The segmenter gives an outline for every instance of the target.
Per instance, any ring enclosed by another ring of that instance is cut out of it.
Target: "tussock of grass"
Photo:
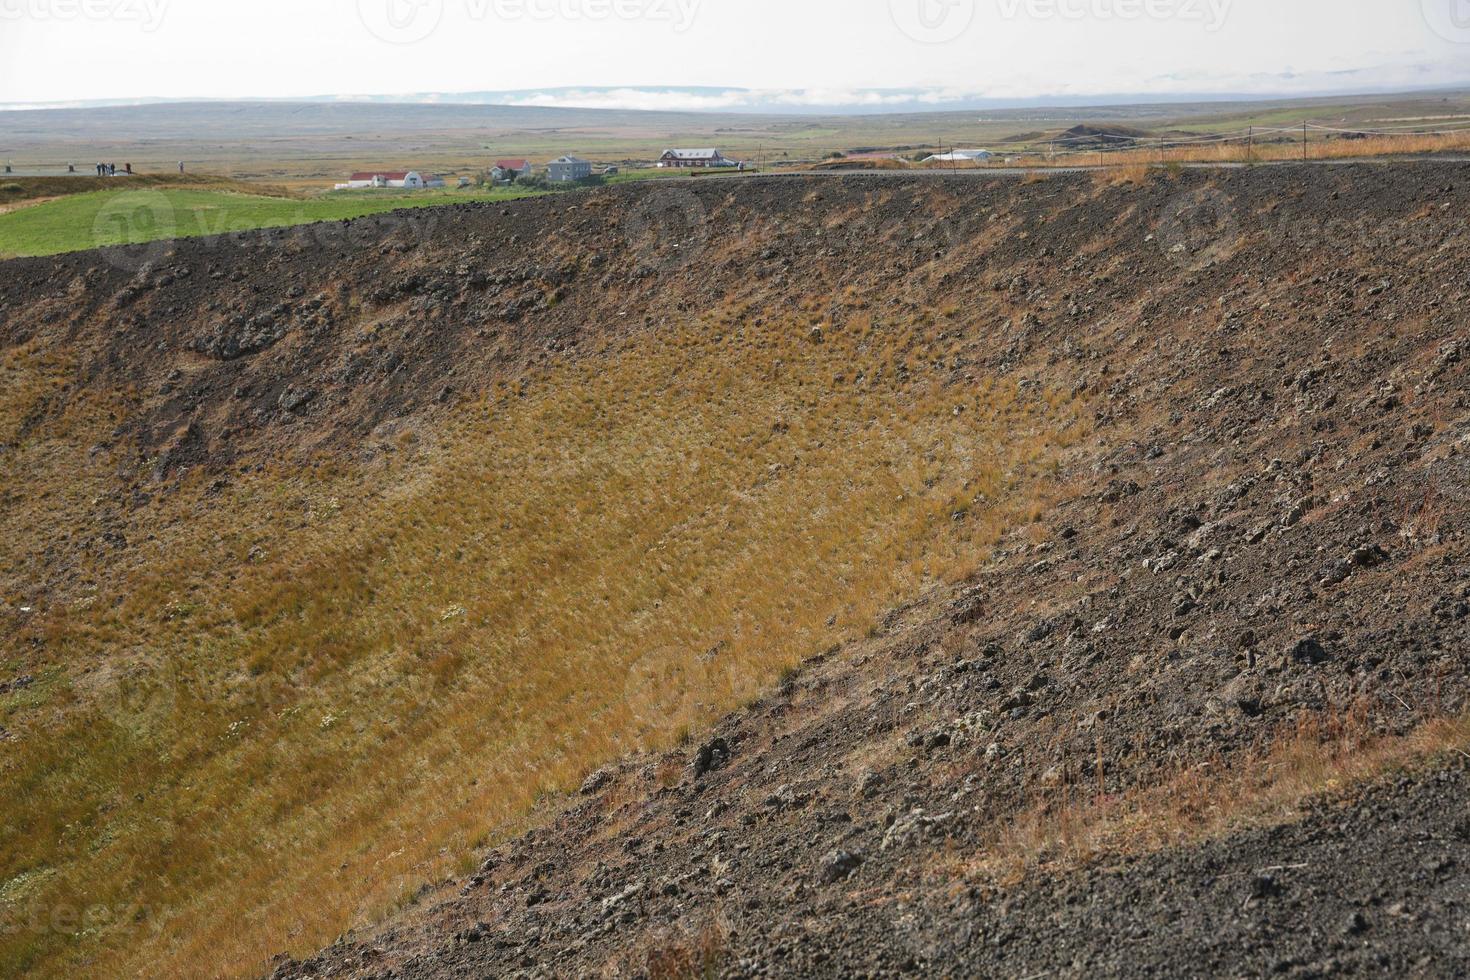
[[[92,583],[90,600],[50,604],[3,651],[7,663],[49,671],[44,704],[0,703],[0,722],[19,735],[5,750],[0,808],[0,914],[17,927],[0,931],[0,961],[8,971],[239,975],[256,972],[282,948],[302,955],[383,913],[423,882],[462,869],[477,845],[518,828],[538,799],[573,788],[590,769],[630,749],[659,749],[754,696],[797,662],[865,629],[901,596],[971,569],[1006,528],[1039,515],[1056,457],[1083,429],[1066,398],[1000,381],[956,385],[938,369],[949,349],[936,328],[858,316],[839,326],[807,314],[765,320],[733,307],[681,328],[650,334],[463,407],[453,423],[366,466],[271,467],[211,493],[200,478],[161,493],[133,517],[155,533],[114,566],[104,551],[77,567]],[[16,452],[37,485],[74,482],[72,497],[29,506],[28,521],[92,521],[92,486],[120,461],[84,449],[122,406],[96,406],[21,438]],[[9,417],[25,416],[47,377],[26,356],[2,405]],[[41,536],[0,546],[4,583],[20,582]],[[87,928],[34,927],[48,909],[105,908]]]
[[[630,972],[646,976],[651,980],[699,980],[718,976],[728,955],[732,928],[722,915],[709,920],[698,930],[678,929],[650,937],[641,956],[641,963],[631,964]]]

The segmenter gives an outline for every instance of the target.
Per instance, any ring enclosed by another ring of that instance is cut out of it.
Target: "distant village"
[[[566,155],[539,166],[530,160],[517,158],[497,160],[487,171],[475,177],[461,176],[456,179],[460,188],[487,181],[498,185],[547,183],[552,184],[570,184],[619,175],[619,167],[611,165],[597,166],[590,161],[571,155]],[[443,176],[418,170],[384,170],[354,172],[346,182],[335,184],[336,190],[385,189],[419,190],[447,187],[447,181]],[[676,148],[663,151],[654,164],[656,169],[730,169],[743,171],[748,168],[745,162],[729,158],[717,148]]]

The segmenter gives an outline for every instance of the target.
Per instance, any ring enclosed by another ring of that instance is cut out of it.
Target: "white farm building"
[[[953,150],[948,153],[928,156],[923,162],[954,162],[987,161],[993,156],[990,151],[982,149],[974,150]]]
[[[383,171],[381,172],[360,172],[352,174],[347,183],[336,185],[336,189],[395,188],[403,189],[420,189],[446,186],[442,178],[432,175],[425,177],[418,171]]]

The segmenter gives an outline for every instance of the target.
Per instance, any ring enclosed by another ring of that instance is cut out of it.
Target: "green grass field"
[[[307,199],[262,196],[200,189],[143,188],[118,191],[93,191],[26,206],[0,215],[0,257],[40,256],[120,244],[135,244],[161,239],[203,236],[352,218],[396,209],[513,199],[541,192],[511,188],[496,189],[434,190],[408,193],[340,192]]]

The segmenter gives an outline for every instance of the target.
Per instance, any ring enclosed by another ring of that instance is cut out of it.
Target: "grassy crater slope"
[[[400,209],[459,203],[510,200],[536,193],[508,188],[490,190],[428,191],[409,193],[343,192],[308,198],[263,194],[237,182],[221,180],[222,189],[206,186],[175,187],[167,183],[155,185],[147,178],[131,178],[126,189],[93,190],[27,203],[28,186],[17,183],[13,196],[0,189],[0,257],[49,255],[115,245],[145,243],[154,240],[233,234],[260,229],[348,219]],[[26,205],[3,210],[9,195]],[[93,186],[91,181],[68,179],[73,186]]]
[[[549,801],[535,830],[482,852],[474,874],[438,888],[385,924],[275,971],[283,977],[647,976],[1174,976],[1184,962],[1195,975],[1467,975],[1464,869],[1470,861],[1470,559],[1470,345],[1464,313],[1470,294],[1464,167],[1436,162],[1412,166],[1276,167],[1218,173],[915,185],[855,178],[700,193],[725,254],[701,264],[699,280],[769,285],[760,317],[826,291],[833,336],[917,304],[956,349],[938,369],[1077,398],[1089,431],[1057,458],[1056,497],[1038,522],[1011,530],[962,586],[930,590],[700,734],[729,748],[720,766],[696,771],[689,747],[621,759],[571,801]],[[676,305],[710,306],[665,278]]]
[[[622,297],[562,267],[503,279],[567,278],[526,318],[480,296],[499,287],[451,270],[460,291],[445,309],[396,299],[377,273],[324,294],[310,318],[269,350],[225,361],[199,353],[222,306],[290,298],[289,275],[350,276],[352,264],[275,276],[273,250],[183,245],[132,275],[129,261],[83,258],[7,296],[0,406],[7,539],[0,552],[7,630],[0,656],[6,685],[0,959],[8,973],[252,974],[279,950],[308,951],[379,914],[418,884],[464,868],[475,847],[517,828],[539,796],[572,790],[591,768],[632,749],[665,747],[761,692],[797,663],[869,628],[896,602],[933,583],[966,575],[1003,531],[1042,513],[1059,455],[1087,431],[1069,396],[1018,379],[964,371],[972,320],[890,303],[882,281],[849,283],[841,297],[814,284],[751,282],[734,263],[717,275],[633,248],[612,260]],[[364,437],[350,399],[367,380],[329,371],[405,331],[469,338],[485,372],[470,386],[466,360],[439,363],[439,380]],[[518,364],[515,358],[583,320],[694,306],[700,307],[656,327],[594,331],[575,352]],[[464,240],[447,234],[405,252],[387,278],[447,267]],[[259,383],[252,372],[273,376],[265,408],[240,407]],[[135,333],[150,340],[123,358],[114,344]],[[561,208],[537,201],[536,223],[554,222]],[[375,245],[362,268],[382,270]],[[907,239],[902,220],[883,233]]]
[[[637,970],[662,940],[614,900],[637,878],[661,924],[732,912],[731,952],[809,972],[1065,973],[1072,954],[1020,971],[991,931],[970,931],[969,902],[1009,875],[1110,851],[1109,838],[1178,840],[1170,813],[1197,809],[1201,837],[1233,823],[1232,800],[1262,796],[1231,769],[1321,773],[1266,787],[1267,810],[1345,775],[1340,758],[1399,759],[1392,742],[1468,705],[1466,526],[1465,185],[1453,165],[1091,177],[699,181],[359,219],[328,234],[265,232],[5,263],[0,281],[0,727],[0,962],[9,973],[191,976],[266,972],[273,953],[308,954],[501,844],[489,870],[411,942],[338,947],[299,976],[418,963],[428,972],[499,976],[539,961],[580,975]],[[730,765],[694,780],[682,739],[714,727],[730,742]],[[561,805],[591,769],[635,748],[651,749],[574,807]],[[851,844],[866,856],[853,881],[818,877],[822,855]],[[1275,752],[1284,731],[1318,743],[1345,731],[1337,754]],[[900,947],[918,899],[936,925],[917,950]],[[487,942],[453,939],[484,920]]]

